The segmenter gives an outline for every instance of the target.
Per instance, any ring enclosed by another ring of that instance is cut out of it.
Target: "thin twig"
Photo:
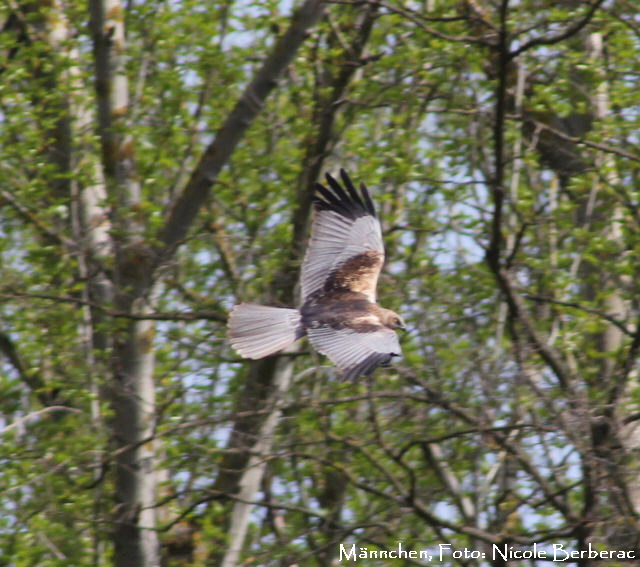
[[[10,424],[0,430],[0,434],[4,434],[26,423],[26,422],[49,413],[65,411],[64,412],[74,413],[78,414],[83,413],[82,410],[65,406],[55,405],[57,406],[51,406],[32,412],[15,420]]]
[[[634,337],[637,335],[629,329],[620,321],[612,315],[606,313],[599,310],[581,304],[577,302],[565,301],[543,296],[524,293],[523,297],[532,301],[550,303],[567,307],[578,309],[602,318],[611,323],[621,330],[625,334],[630,337]]]
[[[63,303],[70,303],[84,306],[88,306],[101,311],[107,315],[116,318],[123,318],[135,320],[168,320],[187,321],[208,320],[220,322],[226,322],[227,318],[226,314],[222,312],[206,311],[180,312],[162,312],[137,314],[123,311],[112,310],[98,303],[85,300],[81,298],[70,296],[59,296],[51,294],[41,293],[26,293],[14,292],[12,293],[0,293],[0,299],[17,299],[26,298],[41,299]]]

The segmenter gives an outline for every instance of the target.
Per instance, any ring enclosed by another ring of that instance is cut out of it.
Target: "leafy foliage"
[[[130,143],[140,198],[129,203],[106,172],[94,83],[94,53],[85,10],[52,2],[1,8],[0,165],[0,354],[0,425],[4,428],[0,460],[0,558],[9,565],[108,565],[118,553],[113,534],[122,501],[118,459],[131,448],[114,434],[119,400],[113,389],[134,321],[155,317],[156,326],[137,337],[138,352],[155,352],[153,436],[141,442],[153,452],[155,514],[164,560],[170,566],[220,563],[232,535],[239,480],[250,456],[259,457],[260,477],[241,554],[243,565],[331,565],[342,543],[375,549],[435,549],[440,542],[490,552],[493,544],[528,547],[558,542],[579,550],[592,542],[612,549],[637,548],[639,501],[636,360],[640,343],[637,325],[638,176],[637,31],[631,7],[623,3],[519,2],[502,12],[487,2],[350,3],[329,5],[206,196],[180,247],[152,273],[153,294],[122,286],[120,298],[132,296],[126,309],[96,292],[106,277],[118,284],[147,274],[145,250],[157,250],[168,215],[230,111],[290,23],[289,3],[189,2],[129,3],[124,17],[129,106],[114,130]],[[404,361],[360,384],[344,383],[327,361],[306,347],[276,363],[241,361],[224,340],[226,311],[240,300],[278,304],[293,296],[309,214],[309,190],[319,173],[341,167],[369,186],[381,215],[388,260],[378,288],[382,305],[403,313],[410,329],[403,339]],[[96,246],[94,230],[100,216],[87,218],[82,197],[91,186],[105,189],[94,210],[106,212],[114,251]],[[283,395],[271,399],[277,367],[291,363],[294,379]],[[278,417],[274,435],[262,440],[258,432],[269,415]],[[139,223],[144,249],[128,248]],[[484,565],[446,556],[444,565]]]

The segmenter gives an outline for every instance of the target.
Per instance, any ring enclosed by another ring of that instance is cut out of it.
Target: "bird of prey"
[[[363,183],[358,191],[345,171],[340,170],[342,184],[326,173],[327,187],[317,183],[313,198],[314,216],[310,239],[301,270],[301,309],[278,308],[252,304],[239,304],[231,312],[228,325],[228,334],[232,347],[244,358],[258,359],[276,353],[306,335],[315,349],[329,358],[342,371],[346,380],[373,373],[376,367],[389,364],[392,359],[402,354],[395,329],[404,329],[402,318],[394,312],[376,304],[376,285],[384,260],[384,252],[380,225],[369,193]]]

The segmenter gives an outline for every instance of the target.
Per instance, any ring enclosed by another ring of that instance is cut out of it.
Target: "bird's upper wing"
[[[317,328],[307,328],[308,339],[320,353],[324,354],[343,372],[346,379],[354,379],[361,375],[370,375],[377,366],[388,364],[393,358],[401,356],[401,351],[397,334],[393,330],[380,326],[364,326],[372,329],[368,331],[360,332],[352,328],[335,329],[329,326],[324,326]]]
[[[326,177],[329,187],[317,184],[316,193],[313,200],[315,213],[309,245],[303,262],[301,278],[302,298],[303,303],[312,293],[322,289],[327,291],[346,290],[363,293],[371,301],[375,302],[377,280],[384,261],[384,252],[380,224],[376,216],[374,206],[365,185],[361,185],[360,192],[356,189],[345,171],[341,170],[342,185],[328,174]]]

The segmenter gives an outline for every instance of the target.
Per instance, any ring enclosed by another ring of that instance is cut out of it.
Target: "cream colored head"
[[[397,330],[395,329],[405,330],[405,324],[401,316],[389,309],[381,308],[380,321],[381,319],[382,324],[391,329]]]

